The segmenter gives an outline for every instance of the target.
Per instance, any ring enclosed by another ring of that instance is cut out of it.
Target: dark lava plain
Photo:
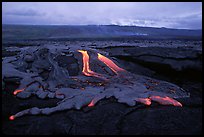
[[[190,98],[177,99],[183,104],[183,107],[164,106],[154,103],[150,106],[138,105],[134,107],[130,107],[124,104],[117,103],[114,98],[106,99],[100,101],[93,107],[85,107],[81,110],[70,110],[59,112],[57,112],[47,116],[42,115],[32,116],[24,116],[11,121],[9,120],[9,116],[21,110],[36,106],[40,107],[53,106],[60,100],[56,99],[47,99],[43,100],[33,97],[24,100],[16,98],[12,93],[18,86],[17,83],[5,82],[5,87],[2,93],[2,133],[9,135],[42,135],[40,134],[51,135],[55,134],[84,135],[86,134],[91,135],[145,135],[151,134],[162,135],[166,134],[171,135],[177,135],[202,134],[202,70],[199,69],[202,68],[202,41],[170,40],[137,40],[115,41],[107,40],[99,41],[95,40],[87,41],[42,41],[38,40],[34,41],[8,42],[2,44],[2,53],[3,57],[17,54],[14,52],[7,52],[5,47],[14,46],[20,47],[36,45],[40,45],[46,43],[59,44],[76,45],[87,46],[113,53],[112,47],[117,47],[123,51],[127,47],[142,46],[157,47],[169,47],[176,51],[180,47],[186,47],[189,51],[196,52],[193,58],[198,64],[193,68],[186,65],[187,60],[193,61],[186,54],[182,54],[185,61],[184,65],[185,66],[178,70],[171,66],[172,61],[170,61],[170,65],[165,65],[156,58],[153,60],[148,60],[151,56],[151,51],[145,58],[130,58],[130,56],[125,57],[121,54],[114,55],[112,53],[112,57],[116,58],[123,68],[133,73],[139,74],[171,82],[181,87],[191,94]],[[143,47],[137,48],[137,51],[141,51]],[[159,54],[163,56],[165,59],[165,55]],[[177,60],[174,57],[173,60]]]

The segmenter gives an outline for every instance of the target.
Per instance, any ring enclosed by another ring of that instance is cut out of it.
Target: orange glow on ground
[[[16,90],[12,93],[15,95],[16,95],[20,92],[22,92],[25,88],[17,90]]]
[[[165,105],[172,105],[182,107],[182,104],[179,102],[169,97],[165,97],[155,96],[151,96],[150,99],[160,103],[160,104]]]
[[[13,115],[9,117],[9,121],[10,119],[11,121],[15,119],[15,116]]]
[[[102,79],[103,76],[102,75],[91,70],[89,64],[89,56],[87,52],[87,51],[82,50],[78,50],[78,52],[82,53],[83,57],[83,70],[82,71],[84,75],[88,76],[101,77]]]
[[[98,59],[104,63],[113,71],[114,71],[117,75],[119,71],[123,71],[125,70],[119,67],[111,60],[104,56],[99,53],[98,54]]]
[[[151,100],[148,98],[138,98],[135,100],[146,105],[151,105]]]

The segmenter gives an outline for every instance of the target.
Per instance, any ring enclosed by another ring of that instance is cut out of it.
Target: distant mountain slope
[[[44,39],[59,39],[80,38],[122,38],[155,39],[202,39],[202,30],[196,30],[178,29],[156,28],[148,27],[128,26],[106,25],[95,25],[73,26],[53,26],[33,25],[2,25],[2,36],[3,40],[13,40]]]

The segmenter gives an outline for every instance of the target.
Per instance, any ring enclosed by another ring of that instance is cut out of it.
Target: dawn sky
[[[159,27],[175,28],[188,29],[202,29],[202,2],[2,2],[2,24],[19,24],[42,25],[108,25],[112,24],[117,25],[134,25],[138,26]]]

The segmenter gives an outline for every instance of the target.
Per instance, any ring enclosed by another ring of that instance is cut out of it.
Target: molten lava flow
[[[15,95],[16,95],[20,92],[22,92],[25,88],[17,90],[16,90],[12,93]]]
[[[182,104],[179,102],[169,97],[165,97],[155,96],[151,96],[150,99],[154,101],[158,102],[163,105],[171,105],[178,106],[182,107]]]
[[[9,120],[14,120],[15,118],[15,116],[13,115],[9,117]]]
[[[136,102],[137,101],[146,105],[151,105],[151,100],[148,98],[136,98]]]
[[[102,75],[91,70],[89,64],[89,56],[87,52],[88,51],[78,50],[78,52],[82,53],[83,57],[83,71],[82,69],[83,74],[87,76],[91,76],[103,78],[103,76]]]
[[[98,53],[98,59],[104,63],[113,71],[114,71],[117,75],[119,71],[123,71],[125,70],[121,68],[116,65],[113,61],[102,55]]]
[[[89,107],[93,107],[94,105],[94,101],[92,100],[88,106]]]
[[[80,52],[83,56],[83,69],[82,71],[84,75],[88,76],[92,76],[101,78],[105,79],[107,79],[103,77],[102,74],[97,73],[91,70],[89,64],[89,56],[87,52],[87,51],[82,50],[78,50],[78,52]],[[125,70],[119,67],[111,60],[104,56],[99,53],[98,54],[98,59],[108,66],[114,73],[118,74],[119,71],[123,71]]]

